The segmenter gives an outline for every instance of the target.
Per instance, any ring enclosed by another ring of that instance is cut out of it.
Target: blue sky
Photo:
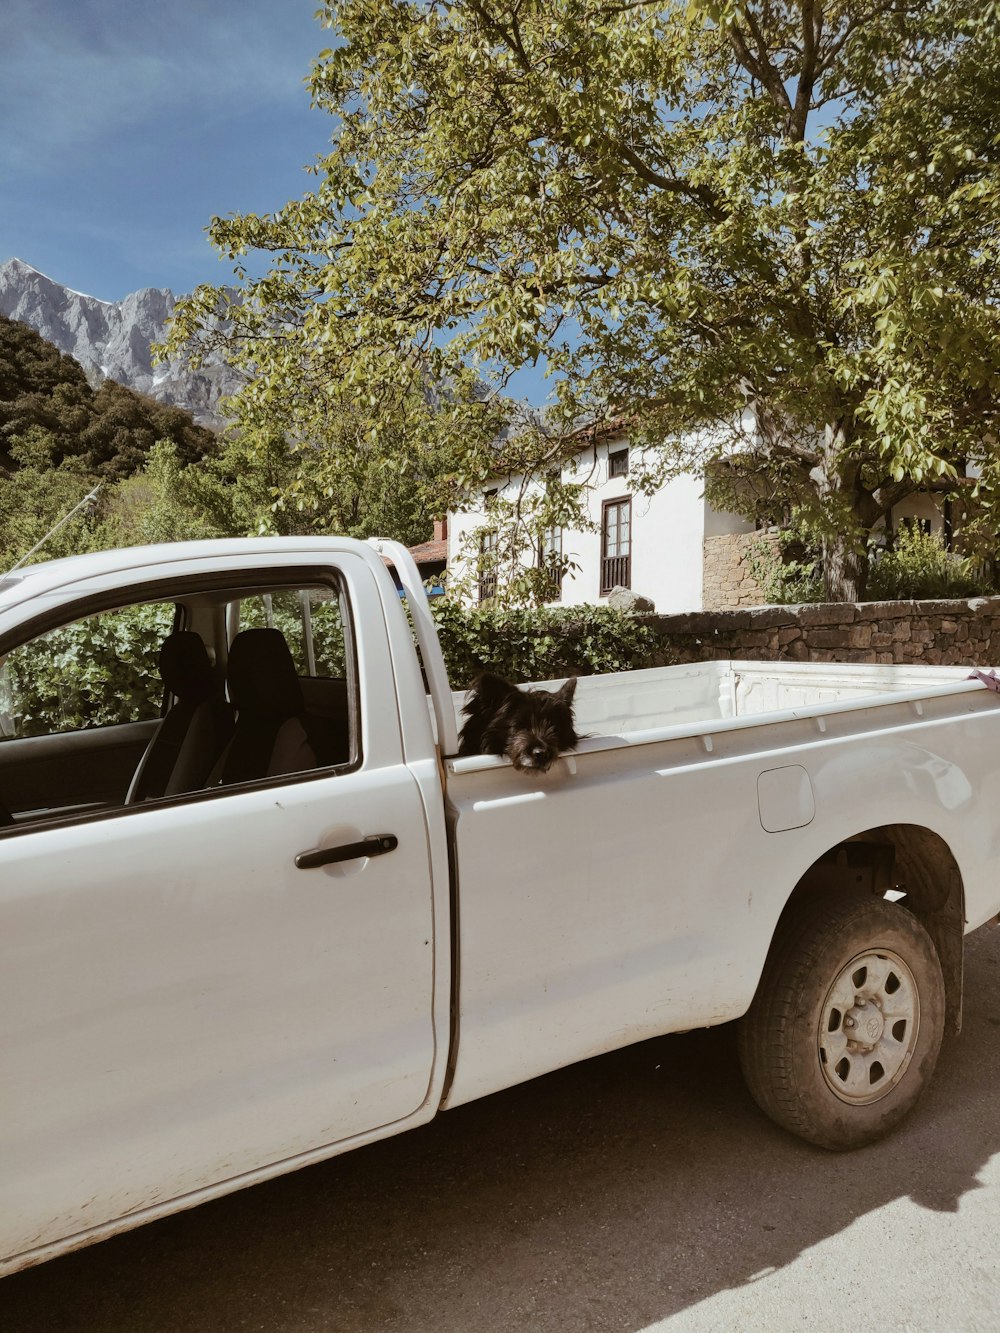
[[[334,123],[328,115],[311,109],[303,82],[313,58],[331,39],[314,19],[316,0],[75,0],[3,0],[0,48],[0,262],[15,255],[71,288],[112,301],[144,285],[188,291],[199,281],[226,281],[232,270],[217,259],[203,231],[214,213],[273,210],[309,188],[304,167],[323,152]]]
[[[141,287],[169,287],[178,295],[201,283],[230,281],[232,268],[218,259],[204,232],[213,215],[271,211],[306,192],[313,180],[304,169],[325,151],[335,123],[327,113],[312,109],[304,82],[313,59],[333,38],[315,19],[316,0],[17,0],[4,0],[0,34],[0,262],[16,256],[69,288],[112,302]],[[509,392],[540,404],[550,390],[539,369],[526,369],[513,378]]]

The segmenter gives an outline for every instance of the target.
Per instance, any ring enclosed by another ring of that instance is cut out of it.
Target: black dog
[[[576,677],[572,677],[555,693],[537,689],[523,689],[492,673],[484,672],[474,680],[463,710],[468,719],[460,732],[459,755],[483,754],[507,755],[516,770],[546,772],[562,750],[574,750],[580,738],[575,730],[572,703],[576,687]]]

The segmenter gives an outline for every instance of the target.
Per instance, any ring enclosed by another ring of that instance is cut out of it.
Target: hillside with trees
[[[50,458],[55,467],[74,459],[89,474],[108,481],[118,481],[141,470],[155,442],[169,440],[185,465],[211,455],[218,449],[215,433],[195,423],[188,412],[156,402],[110,379],[93,388],[81,366],[26,325],[0,315],[0,464],[10,471],[18,468],[17,445],[29,437],[38,442],[44,434]]]
[[[80,365],[25,325],[0,316],[0,572],[9,567],[96,486],[98,500],[47,541],[37,560],[110,547],[199,538],[332,532],[361,537],[377,532],[411,545],[429,538],[433,514],[443,510],[448,458],[440,441],[432,449],[427,439],[385,431],[373,438],[368,417],[358,410],[326,414],[315,439],[292,442],[280,430],[255,430],[251,423],[218,436],[196,424],[186,411],[158,403],[110,380],[93,389]]]

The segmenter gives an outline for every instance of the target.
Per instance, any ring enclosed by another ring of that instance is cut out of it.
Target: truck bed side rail
[[[394,565],[405,594],[431,696],[439,745],[442,755],[456,755],[458,750],[457,726],[445,664],[434,620],[430,613],[425,589],[415,562],[408,549],[401,542],[373,537],[367,541],[378,553]]]

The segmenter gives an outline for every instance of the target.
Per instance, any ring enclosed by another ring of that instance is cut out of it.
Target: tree
[[[456,386],[445,416],[477,428],[459,445],[453,480],[466,484],[490,469],[473,380],[502,388],[511,370],[543,360],[553,375],[559,402],[540,437],[535,466],[543,474],[559,451],[558,432],[612,413],[626,417],[637,440],[663,446],[671,467],[726,475],[710,464],[751,450],[764,461],[774,504],[789,509],[822,546],[827,595],[847,599],[864,593],[871,528],[908,492],[981,463],[986,495],[997,471],[990,444],[1000,426],[998,296],[1000,21],[994,0],[633,0],[340,0],[321,11],[339,41],[317,57],[310,79],[315,103],[336,117],[332,151],[316,165],[316,188],[273,215],[213,219],[213,243],[239,266],[244,301],[228,335],[233,355],[255,373],[245,401],[262,418],[308,423],[317,406],[364,404],[373,421],[419,422],[427,382]],[[189,338],[219,313],[222,292],[204,287],[181,310],[173,341]],[[266,276],[249,281],[242,263],[253,250],[271,254]]]
[[[175,442],[166,439],[155,442],[150,449],[143,470],[122,480],[107,490],[99,511],[100,521],[92,537],[93,549],[98,549],[245,534],[233,532],[217,524],[199,501],[194,478],[208,464],[182,466]]]
[[[16,470],[0,484],[0,574],[7,570],[38,542],[43,536],[93,490],[99,479],[86,470],[79,458],[69,458],[57,464],[58,444],[42,426],[34,424],[6,441],[7,454]],[[83,508],[70,522],[58,531],[35,558],[41,561],[92,549],[93,513]]]
[[[324,529],[361,537],[376,534],[412,544],[429,538],[433,517],[447,510],[488,474],[496,459],[493,446],[509,414],[511,405],[491,394],[467,367],[457,366],[452,374],[435,374],[442,358],[426,355],[428,349],[384,349],[384,357],[358,340],[352,365],[316,325],[322,295],[304,276],[301,290],[276,291],[273,284],[254,283],[242,301],[233,301],[231,288],[202,288],[178,305],[166,351],[186,354],[193,369],[199,366],[207,350],[221,350],[231,364],[245,371],[245,386],[226,406],[232,421],[231,436],[246,453],[269,466],[283,460],[273,495],[276,531]]]

